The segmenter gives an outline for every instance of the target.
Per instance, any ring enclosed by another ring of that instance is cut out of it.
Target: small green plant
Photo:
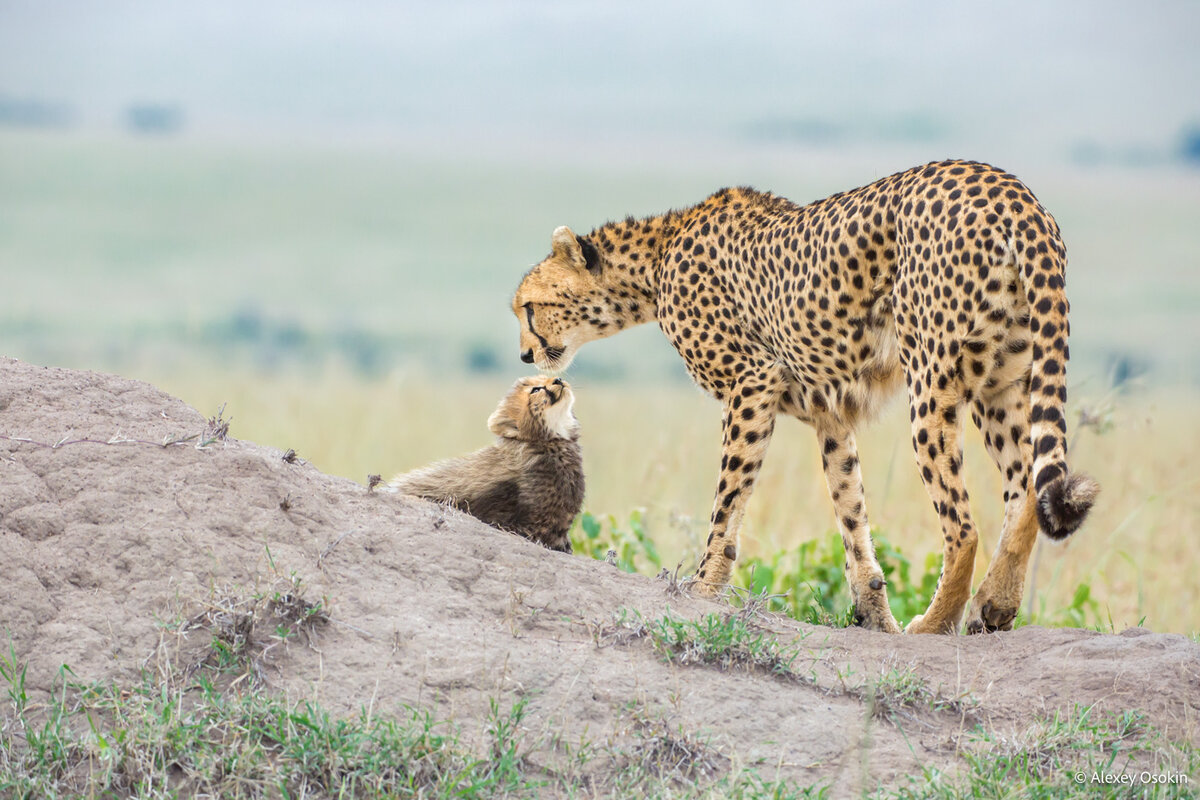
[[[1098,776],[1132,775],[1191,776],[1200,764],[1200,752],[1193,746],[1164,742],[1155,732],[1145,728],[1140,714],[1132,711],[1103,715],[1092,706],[1078,706],[1038,721],[1016,736],[1001,736],[981,728],[968,736],[961,751],[964,766],[952,774],[928,767],[920,777],[911,777],[911,783],[885,795],[894,798],[1027,797],[1031,798],[1084,797],[1119,797],[1164,798],[1187,796],[1193,787],[1165,782],[1129,787],[1106,785]]]
[[[26,681],[26,665],[20,662],[16,654],[14,642],[10,639],[9,644],[9,653],[5,656],[0,656],[0,677],[7,685],[7,696],[17,716],[20,717],[24,712],[28,699],[25,687]]]
[[[927,554],[923,567],[916,567],[910,559],[884,536],[876,532],[873,536],[877,556],[886,581],[890,608],[898,620],[907,621],[925,611],[937,588],[941,566],[941,555],[934,553]]]
[[[643,510],[636,509],[630,513],[626,526],[622,527],[615,515],[598,516],[590,512],[583,512],[569,532],[574,553],[583,553],[595,559],[608,560],[615,558],[615,563],[622,571],[655,574],[661,570],[662,564],[656,545],[646,533]]]
[[[816,624],[848,624],[851,614],[846,594],[843,567],[844,559],[840,537],[833,536],[805,541],[793,550],[784,550],[768,558],[751,557],[738,562],[732,579],[735,584],[746,587],[752,595],[776,595],[769,605],[769,610],[786,613],[794,618]]]
[[[1105,617],[1098,601],[1092,597],[1090,583],[1082,582],[1076,586],[1070,605],[1050,613],[1043,610],[1034,616],[1033,622],[1052,627],[1065,627],[1088,628],[1103,631],[1112,629],[1111,619],[1108,625],[1104,624]]]
[[[519,737],[520,727],[525,717],[528,698],[521,698],[505,713],[501,712],[499,701],[494,697],[489,700],[489,715],[488,732],[491,737],[490,754],[487,777],[499,792],[518,789],[522,784],[522,772],[525,766],[525,761],[519,750]]]
[[[839,534],[832,533],[824,538],[805,541],[793,550],[785,550],[767,559],[753,557],[740,561],[734,574],[734,583],[748,587],[751,593],[778,595],[771,608],[804,622],[841,627],[851,625],[853,614],[844,573],[845,556]],[[877,532],[873,535],[877,557],[887,581],[889,603],[894,615],[901,620],[908,620],[924,611],[937,586],[940,560],[936,554],[929,554],[922,569],[917,570],[909,558],[882,535]]]
[[[901,669],[894,666],[882,672],[866,686],[864,691],[874,715],[879,718],[893,718],[910,710],[948,711],[957,714],[968,712],[977,705],[977,699],[967,694],[952,698],[947,698],[929,687],[927,681],[912,669]]]
[[[682,664],[713,664],[724,670],[739,668],[757,669],[781,677],[797,677],[791,668],[799,653],[798,649],[782,647],[775,636],[767,632],[753,629],[740,615],[712,613],[697,620],[678,619],[668,614],[649,624],[646,629],[654,647],[664,658]]]
[[[787,615],[805,623],[844,628],[854,623],[854,613],[844,573],[845,555],[839,533],[831,532],[827,536],[802,542],[797,546],[766,557],[752,556],[736,561],[730,584],[741,589],[732,597],[734,604],[746,602],[747,598],[766,598],[766,611]],[[655,544],[646,529],[642,510],[632,511],[625,526],[613,515],[597,515],[585,511],[577,520],[570,533],[573,551],[615,564],[624,571],[652,575],[662,571],[662,561]],[[941,555],[929,552],[920,566],[878,530],[871,533],[877,558],[885,576],[890,609],[902,624],[925,612],[934,594],[940,577]],[[1085,627],[1097,630],[1112,630],[1111,620],[1106,620],[1099,602],[1091,594],[1091,585],[1085,582],[1078,585],[1070,605],[1049,615],[1044,610],[1034,616],[1033,622],[1056,627]],[[1014,628],[1029,623],[1023,614],[1018,615]]]
[[[145,674],[140,684],[76,684],[67,680],[74,674],[64,665],[51,695],[42,702],[30,703],[25,686],[26,669],[11,643],[7,654],[0,656],[0,675],[7,698],[0,712],[0,797],[24,800],[63,797],[151,797],[204,796],[239,799],[315,797],[459,800],[552,796],[610,798],[643,797],[757,800],[824,797],[827,790],[763,778],[744,766],[727,772],[729,761],[699,738],[661,723],[638,724],[631,749],[607,752],[582,739],[569,757],[576,767],[566,774],[529,761],[525,753],[546,743],[540,739],[526,741],[526,699],[507,706],[493,698],[480,747],[466,744],[456,724],[436,720],[428,710],[403,705],[387,716],[362,710],[356,715],[337,717],[312,702],[295,702],[264,692],[233,693],[210,680],[212,673]]]

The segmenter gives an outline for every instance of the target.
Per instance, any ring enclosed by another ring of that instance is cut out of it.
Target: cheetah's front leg
[[[783,383],[777,371],[769,370],[741,375],[725,397],[723,424],[723,451],[720,476],[710,520],[710,529],[705,552],[698,567],[696,592],[711,596],[727,583],[738,551],[738,535],[743,514],[772,435]]]

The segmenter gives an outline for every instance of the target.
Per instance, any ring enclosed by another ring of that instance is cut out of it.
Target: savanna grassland
[[[1041,624],[1077,624],[1118,631],[1142,623],[1156,631],[1200,632],[1199,552],[1190,546],[1200,514],[1200,479],[1191,463],[1200,442],[1189,395],[1171,392],[1089,395],[1080,390],[1072,404],[1072,467],[1093,473],[1105,490],[1085,529],[1061,546],[1042,541],[1030,583],[1036,589],[1026,616]],[[439,379],[429,376],[364,382],[339,375],[320,380],[234,375],[219,381],[181,376],[160,383],[202,410],[226,403],[236,431],[282,449],[290,447],[323,470],[364,482],[369,473],[389,474],[483,446],[491,439],[484,422],[503,390],[503,381],[487,379]],[[703,537],[719,458],[719,405],[690,386],[618,384],[582,379],[576,381],[588,486],[585,508],[598,516],[612,514],[622,527],[633,509],[644,509],[646,532],[657,544],[663,566],[694,565]],[[767,557],[815,538],[825,544],[836,530],[811,430],[790,419],[779,424],[741,533],[746,556]],[[903,397],[858,438],[873,526],[919,570],[930,568],[929,556],[941,554],[937,520],[914,466]],[[983,449],[981,435],[971,427],[965,452],[967,483],[983,540],[977,558],[976,581],[981,581],[996,542],[1002,511],[1000,477]],[[1080,411],[1095,422],[1078,427]]]
[[[225,403],[237,436],[296,451],[324,471],[361,481],[482,446],[488,439],[483,421],[512,378],[522,373],[507,299],[524,269],[545,254],[551,229],[566,222],[582,232],[615,216],[651,213],[693,202],[721,185],[750,183],[803,201],[866,182],[934,155],[842,158],[775,150],[709,161],[645,150],[631,160],[564,153],[507,157],[381,148],[292,147],[5,134],[0,137],[0,263],[10,283],[0,298],[0,336],[6,353],[32,362],[113,371],[151,381],[209,414]],[[1141,622],[1160,631],[1200,631],[1200,594],[1195,585],[1200,480],[1191,464],[1200,436],[1195,420],[1200,246],[1194,227],[1196,176],[1162,169],[1094,171],[1004,164],[1024,178],[1057,216],[1069,247],[1073,338],[1071,416],[1072,463],[1100,479],[1105,492],[1086,528],[1063,547],[1040,546],[1029,613],[1034,621],[1120,629]],[[577,386],[588,474],[588,510],[622,525],[639,508],[664,565],[689,564],[704,533],[719,456],[718,406],[691,387],[662,336],[649,327],[586,347],[568,376]],[[787,420],[780,424],[743,530],[746,555],[764,558],[833,535],[833,521],[810,431]],[[902,399],[860,437],[870,515],[880,534],[906,554],[916,572],[936,568],[936,519],[913,467]],[[968,484],[983,537],[976,578],[985,570],[1001,515],[998,478],[973,430],[967,439]]]
[[[486,445],[486,418],[514,378],[523,374],[508,299],[525,267],[543,257],[555,225],[585,230],[608,219],[688,204],[721,185],[750,183],[808,201],[946,153],[843,157],[778,149],[723,157],[644,150],[635,155],[470,153],[440,148],[339,147],[0,133],[0,352],[0,432],[0,797],[879,797],[1193,797],[1197,778],[1200,484],[1195,467],[1200,244],[1195,228],[1198,175],[1156,169],[1091,171],[1009,164],[1057,215],[1071,252],[1072,346],[1069,459],[1105,487],[1086,527],[1061,546],[1039,543],[1018,630],[991,637],[894,637],[850,627],[838,539],[811,430],[789,420],[780,422],[743,528],[741,585],[789,594],[793,619],[768,612],[784,601],[761,594],[712,603],[680,591],[704,535],[719,458],[719,406],[688,383],[676,355],[651,325],[586,347],[567,376],[577,391],[589,490],[571,556],[548,551],[447,509],[364,489],[365,481]],[[913,466],[905,403],[899,398],[858,437],[870,512],[894,610],[903,622],[924,609],[939,567],[937,520]],[[1001,516],[999,479],[972,427],[966,438],[966,476],[981,537],[975,581],[985,572]],[[1116,790],[1107,778],[1143,780]]]
[[[1009,633],[979,636],[896,636],[846,626],[846,615],[814,624],[767,612],[774,598],[741,594],[731,602],[693,597],[673,575],[646,577],[618,569],[627,556],[652,561],[651,540],[614,536],[616,566],[583,555],[604,556],[604,522],[583,514],[575,554],[557,553],[438,505],[366,489],[279,449],[231,436],[228,417],[205,415],[148,384],[102,373],[43,367],[0,358],[0,407],[8,432],[0,436],[0,609],[0,797],[443,798],[826,798],[1193,797],[1199,762],[1200,642],[1136,627],[1115,634],[1070,627],[1021,626]],[[837,555],[812,562],[805,580],[820,584],[840,572]],[[909,603],[913,592],[897,591],[889,599]],[[889,590],[913,588],[889,577]],[[631,514],[625,533],[642,531]]]

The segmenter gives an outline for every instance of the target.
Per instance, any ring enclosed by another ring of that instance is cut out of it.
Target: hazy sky
[[[283,0],[249,3],[214,0],[198,3],[0,0],[0,97],[56,101],[71,105],[86,126],[116,127],[129,103],[174,103],[185,110],[190,131],[267,135],[369,135],[539,142],[573,138],[676,136],[731,142],[781,131],[815,141],[846,143],[931,137],[948,142],[1037,149],[1062,155],[1088,141],[1110,148],[1152,151],[1176,145],[1184,126],[1200,124],[1200,3],[1099,1],[994,3],[930,2],[740,3],[666,2],[370,2],[336,3]]]

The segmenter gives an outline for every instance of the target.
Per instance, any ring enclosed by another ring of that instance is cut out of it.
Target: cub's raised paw
[[[998,607],[990,601],[985,601],[981,604],[973,601],[965,630],[969,634],[987,633],[1011,630],[1017,611],[1017,607]]]

